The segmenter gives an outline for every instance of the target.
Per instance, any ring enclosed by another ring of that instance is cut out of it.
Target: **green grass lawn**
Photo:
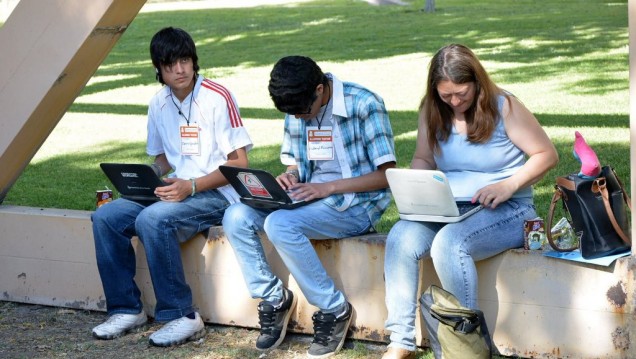
[[[185,28],[196,40],[202,73],[227,86],[236,96],[244,118],[259,121],[280,121],[283,116],[273,108],[266,91],[268,74],[273,64],[282,56],[299,53],[314,58],[324,70],[332,72],[342,79],[361,83],[379,93],[385,100],[395,133],[399,167],[408,167],[414,149],[418,101],[425,89],[425,79],[429,58],[443,45],[453,42],[463,43],[477,52],[496,83],[519,97],[538,118],[555,144],[561,157],[559,165],[534,187],[539,215],[546,216],[555,176],[578,171],[579,166],[571,154],[575,130],[582,132],[603,163],[613,165],[625,183],[630,184],[628,96],[628,52],[627,1],[571,0],[565,1],[495,0],[473,1],[446,0],[437,2],[437,11],[431,14],[420,11],[425,0],[410,1],[408,6],[373,7],[360,0],[320,0],[284,6],[140,13],[122,37],[69,110],[69,115],[75,115],[66,133],[55,133],[64,151],[48,140],[9,192],[3,204],[90,210],[95,206],[95,191],[109,184],[98,167],[98,163],[108,161],[147,162],[143,132],[131,137],[125,136],[145,123],[146,103],[158,88],[148,54],[149,40],[159,28],[170,25]],[[250,154],[251,166],[281,172],[276,143],[256,147]],[[379,230],[385,233],[398,218],[393,205],[383,217]],[[82,118],[97,115],[110,131],[98,132]],[[94,145],[72,146],[78,139],[107,139]],[[264,135],[276,138],[282,136],[277,130]],[[111,119],[121,115],[130,120],[117,122]]]

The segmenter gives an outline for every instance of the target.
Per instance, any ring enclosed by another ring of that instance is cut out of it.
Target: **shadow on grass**
[[[628,42],[626,0],[610,3],[599,1],[567,2],[551,2],[517,1],[512,3],[495,0],[472,2],[449,0],[438,4],[437,11],[431,14],[419,11],[421,3],[414,1],[408,6],[376,7],[361,1],[323,0],[287,6],[269,6],[250,8],[139,13],[95,74],[101,76],[124,76],[119,79],[91,84],[84,89],[83,95],[129,86],[155,84],[155,79],[148,52],[149,40],[156,31],[165,26],[179,26],[190,32],[196,42],[201,66],[220,75],[236,72],[245,67],[270,66],[281,57],[291,54],[305,54],[319,61],[339,62],[376,59],[415,53],[432,53],[449,42],[461,42],[474,49],[482,60],[515,64],[490,73],[497,82],[520,83],[576,74],[584,75],[568,89],[587,94],[598,94],[628,89],[628,81],[613,80],[612,73],[624,74],[627,70],[628,56],[624,49]]]
[[[111,162],[146,162],[148,158],[145,154],[145,145],[142,141],[132,143],[112,143],[97,151],[88,153],[63,154],[29,165],[8,194],[3,204],[10,204],[50,208],[60,208],[84,210],[95,210],[95,191],[112,185],[99,168],[98,164],[106,159]],[[571,155],[573,139],[564,139],[558,138],[553,140],[560,156],[560,161],[557,167],[549,172],[541,181],[534,185],[537,211],[541,217],[545,218],[552,195],[555,177],[579,171],[580,165]],[[614,166],[624,184],[630,184],[629,150],[629,142],[602,142],[593,145],[602,163]],[[265,169],[275,174],[283,170],[279,157],[279,145],[255,147],[249,154],[250,167]],[[408,167],[415,148],[415,138],[397,138],[395,142],[399,167]],[[382,233],[386,234],[398,217],[393,203],[383,217],[378,229]],[[593,116],[588,119],[580,119],[577,115],[578,120],[573,118],[570,127],[574,128],[586,126]],[[624,120],[619,117],[615,120],[607,120],[616,127],[625,128]],[[550,121],[562,122],[560,116],[543,115]],[[397,124],[397,133],[402,133],[413,130]],[[595,135],[594,128],[590,127],[586,134],[590,139]]]
[[[85,113],[102,113],[109,114],[132,115],[147,115],[148,111],[148,105],[117,104],[82,103],[76,103],[71,106],[70,111],[72,112]],[[285,116],[282,114],[272,106],[272,108],[260,108],[240,107],[240,113],[243,118],[252,118],[268,120],[282,120]]]

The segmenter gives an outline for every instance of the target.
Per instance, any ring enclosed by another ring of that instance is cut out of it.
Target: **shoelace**
[[[266,305],[261,304],[258,309],[260,332],[262,334],[271,335],[274,329],[275,317],[275,312],[274,308],[270,305],[266,304]],[[270,308],[266,311],[266,306]]]
[[[179,320],[175,320],[171,321],[165,325],[159,330],[162,332],[169,332],[169,333],[173,332],[175,327],[179,326],[182,320],[189,319],[187,318],[180,318]]]
[[[330,337],[335,327],[336,321],[336,317],[331,314],[325,314],[321,312],[315,312],[312,318],[314,325],[314,338],[313,342],[319,344],[323,346],[327,346]]]
[[[103,324],[116,325],[117,325],[123,320],[124,316],[124,314],[115,314],[113,315],[107,319],[106,323]]]

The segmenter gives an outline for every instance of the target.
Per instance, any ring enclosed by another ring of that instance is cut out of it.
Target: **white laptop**
[[[387,179],[401,219],[413,221],[438,222],[451,223],[460,221],[482,209],[481,205],[469,202],[455,201],[447,179],[443,172],[436,170],[404,169],[391,168],[386,171]]]

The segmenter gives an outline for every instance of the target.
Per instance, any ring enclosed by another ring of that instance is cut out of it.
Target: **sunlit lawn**
[[[9,192],[3,204],[93,210],[95,205],[94,192],[109,184],[97,164],[106,161],[146,162],[144,139],[146,104],[157,88],[148,53],[148,41],[159,28],[170,25],[182,27],[191,33],[197,42],[201,72],[230,88],[236,97],[244,119],[262,124],[253,135],[259,145],[250,154],[251,166],[279,172],[283,169],[278,160],[279,121],[283,117],[273,107],[267,93],[268,74],[274,62],[284,55],[301,54],[313,57],[323,68],[345,80],[358,82],[374,90],[384,98],[391,117],[400,167],[407,167],[415,147],[416,109],[423,92],[427,66],[431,55],[442,46],[451,42],[464,43],[475,50],[496,82],[519,97],[536,115],[558,148],[561,158],[560,165],[535,186],[538,211],[542,216],[546,215],[555,175],[578,171],[579,167],[570,154],[575,130],[581,131],[598,154],[602,163],[614,166],[625,183],[629,183],[628,61],[627,1],[512,1],[497,0],[475,1],[446,0],[437,2],[437,10],[433,15],[419,11],[425,1],[412,1],[409,6],[373,7],[362,1],[322,0],[286,6],[140,13],[71,108],[56,130]],[[393,206],[384,216],[379,231],[386,232],[398,217]]]

